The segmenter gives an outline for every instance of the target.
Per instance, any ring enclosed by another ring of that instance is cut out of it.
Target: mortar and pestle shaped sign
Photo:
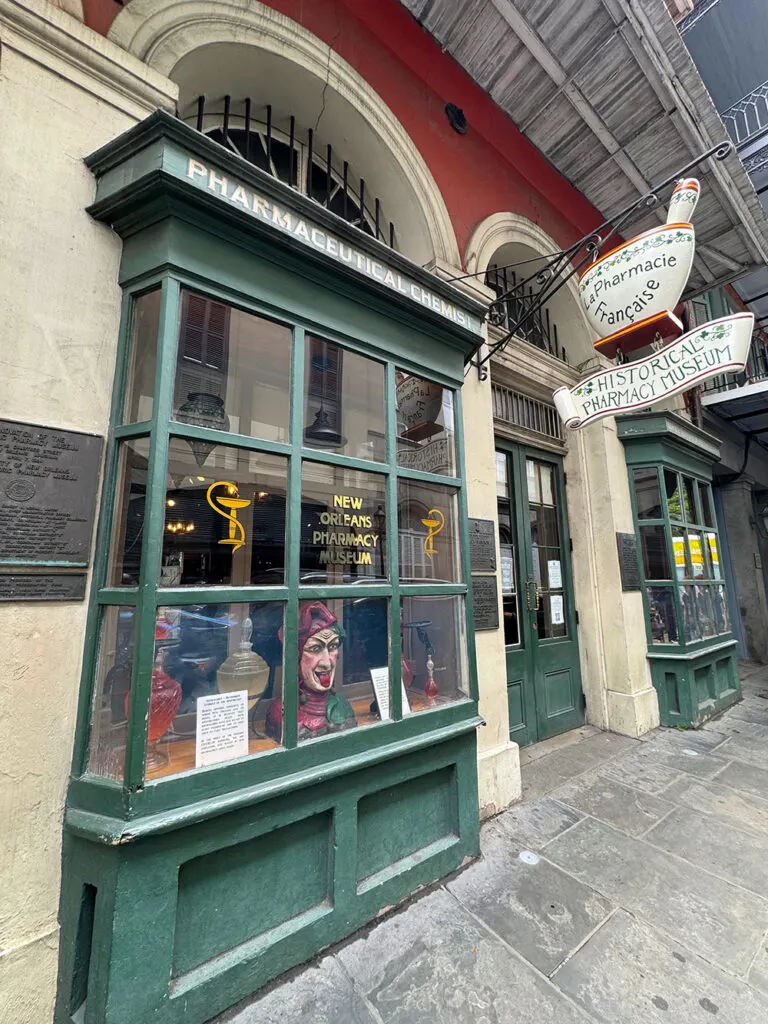
[[[611,359],[641,349],[658,340],[671,341],[683,333],[683,323],[674,313],[689,277],[695,250],[695,234],[691,221],[699,196],[700,185],[695,178],[679,180],[673,191],[665,224],[640,234],[600,257],[585,271],[580,280],[579,291],[588,320],[600,336],[593,348]]]

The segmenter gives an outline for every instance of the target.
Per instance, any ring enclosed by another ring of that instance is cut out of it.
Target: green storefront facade
[[[157,113],[88,159],[99,185],[91,214],[124,239],[120,278],[124,300],[72,775],[65,817],[57,1022],[204,1021],[478,852],[477,702],[460,391],[466,362],[481,341],[480,305],[169,115]]]
[[[719,441],[677,414],[649,411],[617,418],[618,435],[625,448],[642,585],[651,676],[658,697],[661,725],[694,728],[741,698],[736,652],[737,642],[732,633],[721,546],[712,490],[713,467],[719,458]]]

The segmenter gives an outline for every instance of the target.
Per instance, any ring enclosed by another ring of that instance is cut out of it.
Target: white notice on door
[[[501,555],[500,563],[501,569],[502,593],[506,594],[514,592],[514,564],[512,550],[510,546],[501,545],[500,551]]]
[[[381,720],[387,720],[391,717],[390,706],[389,677],[389,670],[387,666],[382,668],[374,668],[369,670],[375,693]],[[401,703],[403,715],[410,714],[411,710],[405,688],[401,682]]]
[[[563,595],[550,595],[550,605],[551,621],[553,625],[564,624],[564,614]]]
[[[548,576],[548,585],[550,589],[558,589],[562,587],[562,583],[561,564],[559,560],[552,560],[547,562]]]
[[[244,756],[249,753],[248,736],[248,690],[217,694],[198,698],[197,703],[196,754],[195,763],[197,768]]]

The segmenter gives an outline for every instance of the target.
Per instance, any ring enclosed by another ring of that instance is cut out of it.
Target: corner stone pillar
[[[641,591],[623,592],[617,552],[616,533],[635,533],[624,448],[618,437],[615,418],[608,418],[571,433],[569,451],[565,461],[569,522],[573,545],[573,569],[575,600],[580,617],[579,638],[583,690],[587,703],[587,721],[597,727],[633,737],[638,737],[659,725],[659,707],[648,664],[644,609]]]
[[[733,583],[737,597],[747,651],[749,658],[762,663],[768,663],[768,603],[761,561],[761,547],[754,520],[754,507],[751,481],[743,478],[720,488],[725,521],[723,525],[727,534]]]

